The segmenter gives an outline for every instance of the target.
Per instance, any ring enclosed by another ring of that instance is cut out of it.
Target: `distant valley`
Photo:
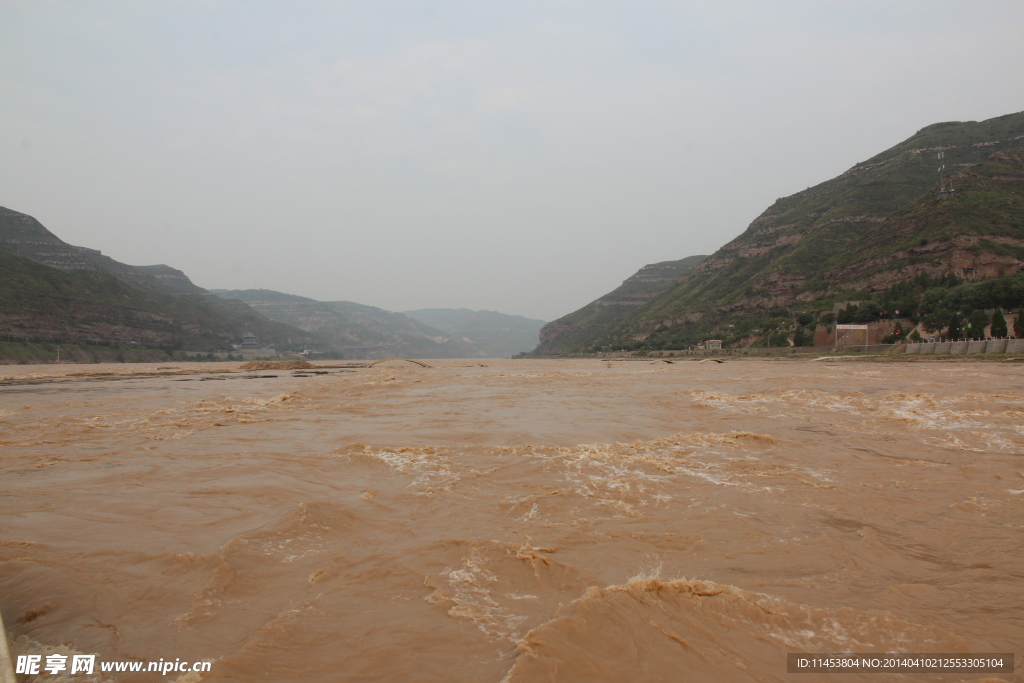
[[[535,348],[543,322],[494,312],[462,309],[433,309],[402,314],[347,301],[319,302],[309,298],[267,290],[207,290],[194,284],[184,272],[166,265],[132,266],[118,262],[96,250],[67,244],[29,215],[0,207],[0,359],[29,361],[35,356],[51,359],[56,344],[93,346],[85,359],[152,360],[183,353],[231,351],[246,333],[286,354],[310,351],[322,357],[349,358],[480,358],[509,356]],[[65,357],[83,356],[71,348]]]
[[[308,298],[264,289],[251,290],[211,290],[219,296],[243,302],[265,316],[317,335],[327,341],[333,349],[348,357],[379,358],[393,357],[432,358],[466,358],[505,357],[533,349],[538,344],[538,332],[545,322],[486,311],[471,311],[467,309],[429,309],[400,313],[346,301],[323,302]]]
[[[901,143],[820,184],[775,201],[742,232],[712,255],[696,255],[646,265],[611,292],[550,323],[496,312],[461,309],[422,309],[399,313],[349,301],[325,301],[264,289],[208,291],[194,284],[185,273],[167,265],[130,266],[92,249],[67,244],[30,216],[0,206],[0,344],[58,341],[137,349],[208,352],[231,348],[246,332],[286,353],[308,351],[331,358],[472,358],[507,357],[526,352],[564,354],[652,351],[687,348],[713,336],[728,346],[805,344],[843,315],[871,320],[894,317],[939,334],[964,329],[970,316],[976,330],[981,316],[1024,306],[1024,116],[1024,111],[979,122],[947,122],[927,126]]]
[[[533,350],[538,344],[540,330],[546,325],[545,321],[484,310],[477,311],[461,308],[463,309],[423,309],[403,312],[405,316],[442,331],[446,334],[486,350],[489,356],[498,357],[510,357],[520,353]]]

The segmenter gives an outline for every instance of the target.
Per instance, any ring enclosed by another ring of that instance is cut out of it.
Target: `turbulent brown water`
[[[198,374],[0,386],[0,607],[17,652],[97,652],[101,660],[209,659],[214,665],[203,681],[783,681],[787,652],[1015,652],[1020,659],[1024,628],[1024,366],[1012,363],[759,361],[659,364],[579,361],[442,361],[427,369],[399,363],[297,378],[289,371],[261,371],[262,378]],[[141,371],[140,366],[38,366],[0,371],[5,377],[38,378],[60,373]],[[871,680],[1024,680],[1016,675],[871,675]],[[795,675],[800,680],[863,680],[863,675]],[[173,680],[145,673],[117,680]]]

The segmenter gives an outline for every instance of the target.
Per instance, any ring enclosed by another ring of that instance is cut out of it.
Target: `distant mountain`
[[[249,331],[263,343],[275,343],[281,350],[297,349],[336,350],[349,357],[475,358],[507,354],[503,342],[519,351],[534,345],[500,339],[503,330],[512,335],[521,333],[520,327],[540,326],[540,321],[480,311],[476,322],[450,333],[398,313],[346,301],[324,302],[268,290],[206,290],[195,285],[183,272],[166,265],[132,266],[118,262],[96,250],[67,244],[32,217],[0,206],[0,335],[49,340],[55,339],[206,350],[223,349]]]
[[[646,265],[611,292],[578,310],[547,324],[540,332],[540,345],[536,350],[541,353],[557,353],[572,350],[594,338],[601,337],[632,312],[674,286],[682,277],[709,257],[698,254],[675,261],[667,261]]]
[[[192,283],[184,273],[165,265],[139,267],[123,264],[91,249],[65,243],[30,216],[0,206],[0,334],[34,338],[78,339],[85,342],[112,342],[150,346],[176,346],[208,351],[225,347],[249,331],[265,343],[276,343],[283,348],[309,346],[321,349],[326,346],[323,340],[297,329],[271,321],[240,302],[226,302]]]
[[[1015,272],[1024,262],[1019,151],[1008,151],[1024,142],[1024,111],[980,122],[952,122],[930,125],[901,143],[855,166],[837,177],[777,201],[750,224],[745,231],[689,272],[680,282],[606,328],[579,335],[557,349],[560,353],[621,345],[629,339],[644,339],[641,348],[679,348],[740,325],[743,319],[785,310],[818,313],[830,308],[837,298],[869,296],[922,274],[977,279]],[[954,193],[939,195],[937,168],[941,163],[952,178]]]
[[[516,315],[510,315],[484,310],[477,311],[461,308],[463,309],[423,309],[403,312],[403,315],[440,330],[449,335],[480,347],[491,357],[509,357],[525,351],[531,351],[538,345],[539,333],[545,322]]]
[[[489,354],[480,345],[423,323],[401,314],[374,307],[346,301],[322,302],[309,298],[263,289],[247,290],[211,290],[220,297],[242,301],[267,317],[299,328],[323,337],[337,350],[349,357],[360,358],[410,357],[415,358],[462,358],[485,357]]]

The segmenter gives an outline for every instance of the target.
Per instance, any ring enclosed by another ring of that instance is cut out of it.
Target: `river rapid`
[[[209,660],[210,673],[177,675],[179,681],[453,681],[525,683],[555,681],[787,681],[786,652],[1016,652],[1024,640],[1024,363],[762,360],[726,362],[429,361],[429,369],[397,361],[366,368],[203,374],[237,365],[114,366],[9,366],[1,370],[0,422],[0,608],[16,653],[96,653],[100,660]],[[871,681],[1024,681],[1019,674],[874,674]],[[25,681],[174,680],[173,674],[26,676]],[[861,681],[864,675],[811,675],[798,680]]]

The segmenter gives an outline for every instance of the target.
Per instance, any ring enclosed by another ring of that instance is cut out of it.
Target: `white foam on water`
[[[487,567],[487,561],[480,549],[473,547],[463,560],[461,566],[445,568],[440,574],[446,581],[448,590],[436,589],[424,599],[433,604],[449,605],[447,612],[449,616],[475,623],[478,629],[490,639],[514,641],[520,634],[520,626],[527,620],[526,616],[512,612],[496,600],[492,590],[500,589],[501,583],[498,576]],[[512,600],[534,600],[537,596],[515,594]]]

